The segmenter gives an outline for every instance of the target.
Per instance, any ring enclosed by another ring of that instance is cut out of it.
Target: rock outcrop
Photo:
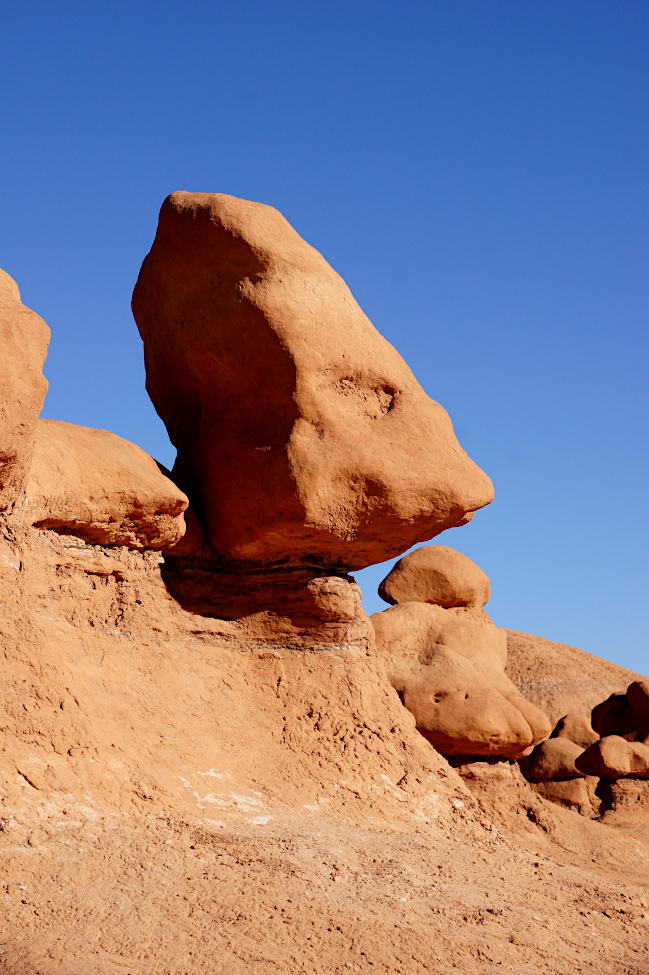
[[[575,764],[576,759],[581,755],[584,749],[579,745],[566,738],[550,738],[537,745],[529,758],[521,760],[521,766],[527,779],[534,782],[554,780],[565,780],[585,777],[586,773],[579,770]]]
[[[636,736],[636,740],[644,740],[649,734],[649,680],[643,679],[638,681],[633,682],[627,689],[626,695]]]
[[[345,565],[362,558],[441,524],[468,506],[466,482],[454,497],[435,496],[424,516],[416,515],[435,463],[420,476],[403,465],[418,458],[415,433],[401,453],[382,435],[337,443],[332,398],[347,396],[367,411],[386,404],[382,353],[370,328],[367,371],[332,372],[335,390],[323,388],[322,464],[300,449],[314,385],[291,313],[306,314],[305,339],[312,340],[328,278],[293,279],[286,296],[278,287],[284,268],[242,237],[228,243],[226,271],[243,252],[233,291],[198,292],[185,306],[187,322],[200,323],[206,304],[232,298],[227,313],[253,323],[247,341],[220,346],[211,380],[243,398],[245,378],[269,364],[269,382],[295,366],[295,385],[280,383],[275,416],[270,387],[253,383],[245,410],[224,406],[222,442],[215,399],[179,398],[179,426],[189,418],[190,461],[199,463],[203,446],[217,481],[188,486],[196,502],[217,500],[239,435],[243,446],[234,484],[247,488],[249,560],[240,560],[241,547],[212,549],[201,532],[206,508],[184,514],[187,531],[178,541],[187,498],[141,450],[107,432],[36,419],[37,398],[15,398],[20,436],[8,467],[9,503],[0,520],[0,972],[69,975],[102,971],[211,973],[404,972],[421,975],[454,967],[468,975],[542,967],[549,975],[577,971],[643,971],[649,927],[644,840],[572,815],[585,810],[594,778],[526,782],[517,762],[458,762],[462,776],[416,732],[416,722],[442,728],[442,744],[482,748],[484,757],[515,754],[551,729],[504,675],[506,640],[478,604],[446,607],[427,602],[402,602],[380,615],[384,654],[379,658],[357,584],[327,560],[335,554],[320,495],[301,480],[300,456],[324,479],[355,471],[359,478],[341,498],[340,525],[350,533]],[[606,780],[619,810],[647,808],[646,780]],[[421,415],[406,384],[394,391],[397,432]],[[267,483],[249,478],[266,470],[245,459],[256,443],[278,448]],[[566,760],[547,767],[565,771],[576,746],[559,733],[544,749]],[[472,469],[449,435],[439,453],[461,459],[436,484]],[[195,277],[170,276],[171,291],[201,278],[188,234],[185,255]],[[238,510],[211,508],[211,541],[222,539],[220,518]],[[263,498],[281,502],[286,484],[305,495],[274,511]],[[387,679],[385,665],[406,678],[400,700]],[[594,912],[605,912],[604,941],[591,937]],[[196,353],[200,381],[211,373],[204,344]],[[642,688],[628,693],[628,706],[643,714]],[[37,446],[25,495],[22,490],[35,434]],[[251,404],[258,390],[262,424],[256,428]],[[299,416],[290,432],[280,426],[293,407]],[[367,451],[387,442],[386,454],[373,459]],[[251,251],[263,266],[257,278],[251,271]],[[330,332],[348,356],[335,319]],[[178,466],[175,475],[190,478],[195,468]],[[278,443],[264,440],[278,420]],[[377,509],[377,536],[372,537],[371,506]],[[205,212],[194,215],[202,234]],[[351,320],[362,319],[349,299]],[[181,360],[180,386],[189,375]]]
[[[484,606],[490,597],[490,582],[486,574],[468,557],[447,546],[432,545],[422,547],[400,559],[380,585],[379,594],[387,603],[396,604],[411,601],[435,604],[443,607]]]
[[[27,483],[24,518],[37,527],[79,537],[92,544],[140,549],[161,549],[176,545],[185,533],[184,512],[188,504],[187,498],[160,469],[155,460],[135,445],[110,432],[53,420],[41,419],[36,424],[34,457]]]
[[[589,720],[585,715],[579,714],[566,714],[556,724],[551,736],[553,738],[565,738],[581,747],[582,751],[599,739],[599,735],[594,730]]]
[[[0,512],[10,510],[21,497],[33,454],[35,425],[41,410],[47,389],[47,381],[42,373],[49,341],[50,331],[43,319],[21,302],[19,289],[15,281],[0,269],[0,415]]]
[[[600,739],[583,752],[576,761],[577,768],[584,773],[610,779],[615,779],[623,777],[642,778],[649,778],[649,745],[641,742],[629,741],[622,737],[615,735],[610,735]]]
[[[419,731],[445,756],[475,756],[516,758],[550,734],[551,726],[545,715],[524,698],[504,673],[507,651],[506,633],[495,626],[485,612],[477,606],[446,607],[426,602],[407,601],[372,616],[378,649],[383,658],[390,681],[415,719]],[[438,578],[432,569],[432,581],[428,589],[425,584],[425,557],[418,557],[417,592],[432,594]],[[414,553],[402,561],[413,560]],[[462,556],[456,561],[462,565]]]
[[[426,395],[401,357],[373,327],[338,274],[273,208],[222,194],[173,193],[162,206],[154,244],[142,266],[133,297],[133,311],[144,345],[148,391],[179,453],[173,475],[197,512],[207,541],[219,558],[259,566],[285,565],[352,570],[387,559],[449,527],[461,524],[492,498],[492,484],[459,446],[446,412]]]
[[[624,694],[614,694],[592,709],[592,726],[602,738],[609,736],[619,736],[632,741],[643,741],[649,734],[649,680],[641,679],[631,683]]]

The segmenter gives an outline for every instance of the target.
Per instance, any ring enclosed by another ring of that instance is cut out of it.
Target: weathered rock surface
[[[414,721],[391,690],[368,642],[289,644],[278,627],[274,641],[260,639],[259,621],[231,623],[187,611],[169,594],[160,553],[94,546],[53,532],[30,529],[21,534],[0,534],[0,647],[0,783],[1,959],[8,972],[66,975],[123,969],[133,975],[169,973],[295,975],[353,970],[361,975],[459,970],[465,975],[484,975],[487,955],[496,971],[538,969],[553,975],[582,970],[604,975],[643,971],[649,934],[648,847],[643,841],[542,800],[512,765],[480,767],[480,774],[462,781],[414,730]],[[591,938],[594,919],[603,924],[601,937]]]
[[[185,532],[184,512],[188,503],[186,496],[162,473],[154,459],[138,447],[110,432],[53,420],[40,419],[36,424],[34,457],[27,484],[24,519],[37,527],[79,537],[92,544],[160,549],[177,544]]]
[[[598,802],[593,791],[588,788],[588,784],[585,777],[571,779],[531,782],[531,787],[536,794],[555,804],[572,810],[587,818],[593,818],[597,813]],[[593,805],[593,798],[595,798],[595,805]]]
[[[524,696],[548,715],[554,725],[566,713],[582,714],[590,718],[592,709],[612,693],[624,693],[630,682],[644,679],[642,676],[580,649],[521,632],[507,630],[507,654],[506,673]]]
[[[575,763],[578,769],[588,774],[613,779],[629,776],[636,778],[649,778],[649,746],[640,742],[628,741],[621,736],[611,735],[601,739],[589,747],[577,758]]]
[[[613,694],[592,709],[592,724],[594,729],[600,737],[616,736],[625,737],[635,737],[635,721],[631,713],[628,700],[626,694]]]
[[[626,695],[637,740],[642,740],[649,735],[649,680],[645,679],[633,682],[627,689]]]
[[[283,563],[349,570],[380,562],[467,519],[492,498],[492,484],[459,447],[446,412],[425,394],[406,364],[363,314],[344,282],[313,247],[309,246],[274,208],[220,194],[174,193],[163,203],[154,244],[142,266],[133,297],[133,311],[144,345],[148,391],[179,453],[173,476],[190,497],[209,543],[219,557],[264,565]]]
[[[387,603],[396,604],[411,601],[434,604],[445,607],[475,606],[482,607],[490,598],[490,579],[472,560],[448,546],[424,546],[405,556],[395,565],[379,587],[379,594]]]
[[[483,610],[475,607],[445,608],[426,603],[407,602],[372,616],[379,652],[383,657],[390,682],[400,695],[405,706],[413,713],[419,730],[438,750],[447,755],[518,757],[531,746],[550,734],[551,726],[545,715],[523,697],[505,674],[506,633],[495,626]]]
[[[46,356],[50,333],[48,326],[37,314],[22,304],[17,283],[0,268],[0,416],[0,511],[10,510],[21,497],[34,450],[34,430],[48,386],[42,371]]]
[[[630,778],[621,778],[613,780],[603,780],[598,791],[601,797],[604,808],[601,818],[603,824],[619,829],[623,829],[640,840],[649,841],[649,783],[648,779]]]
[[[580,746],[582,750],[597,741],[600,736],[594,730],[588,718],[582,714],[566,714],[557,723],[551,734],[551,738],[564,738],[570,740]]]
[[[585,751],[581,746],[566,738],[550,738],[537,745],[529,757],[521,760],[521,767],[527,780],[536,781],[563,780],[583,777],[585,773],[576,768],[575,761]]]

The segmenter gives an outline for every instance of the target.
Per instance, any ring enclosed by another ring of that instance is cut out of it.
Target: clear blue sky
[[[140,264],[153,239],[160,203],[172,190],[221,191],[275,205],[344,277],[374,324],[403,354],[428,392],[449,410],[461,443],[494,480],[497,499],[469,525],[439,538],[473,558],[492,578],[494,622],[579,646],[648,673],[647,546],[648,309],[649,5],[645,0],[447,0],[443,2],[216,2],[12,2],[0,11],[1,177],[0,265],[18,280],[25,302],[43,315],[53,332],[46,372],[51,384],[43,415],[113,430],[171,465],[173,451],[145,393],[140,340],[130,314],[130,297]],[[375,591],[385,566],[358,573],[369,612],[383,607]]]

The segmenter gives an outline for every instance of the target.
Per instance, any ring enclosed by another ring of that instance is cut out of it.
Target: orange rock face
[[[38,420],[33,463],[26,487],[25,518],[38,527],[76,536],[94,544],[160,549],[176,544],[186,532],[183,513],[188,503],[186,496],[160,470],[154,459],[138,447],[110,432],[53,420]]]
[[[544,741],[537,746],[531,756],[521,762],[521,766],[527,778],[533,781],[565,780],[582,777],[586,774],[575,767],[575,760],[585,751],[582,747],[569,739],[556,737]]]
[[[419,602],[406,602],[372,616],[379,653],[383,656],[389,679],[414,717],[419,731],[444,755],[517,757],[551,733],[550,723],[541,711],[524,698],[504,673],[506,654],[506,633],[495,626],[483,610],[475,607],[447,608]]]
[[[208,541],[218,556],[264,565],[281,564],[353,569],[379,562],[470,518],[472,512],[492,500],[492,483],[459,446],[446,411],[426,395],[401,357],[371,324],[340,277],[274,208],[219,194],[174,193],[163,203],[154,245],[143,264],[133,296],[133,311],[143,341],[149,393],[179,453],[173,476],[190,497]]]
[[[50,336],[49,328],[37,314],[22,304],[18,287],[9,275],[0,270],[0,393],[0,511],[10,510],[21,495],[34,448],[34,431],[47,389],[47,382],[42,372]]]
[[[635,778],[649,778],[649,746],[639,742],[629,741],[620,736],[610,735],[604,737],[589,747],[576,761],[576,767],[587,774],[600,776],[612,779],[629,776]]]
[[[558,721],[551,735],[552,738],[564,738],[580,746],[582,750],[597,741],[599,737],[592,727],[591,723],[585,715],[580,714],[568,713]]]
[[[413,601],[436,604],[445,607],[472,606],[482,607],[490,598],[490,582],[486,574],[469,558],[448,546],[424,546],[405,556],[397,563],[379,587],[379,596],[391,604]]]

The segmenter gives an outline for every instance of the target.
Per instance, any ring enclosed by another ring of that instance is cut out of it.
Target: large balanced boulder
[[[490,582],[488,576],[469,558],[448,546],[432,545],[423,546],[399,560],[379,587],[379,594],[386,602],[394,604],[412,601],[434,604],[445,607],[472,606],[482,607],[490,599]]]
[[[176,545],[185,533],[184,512],[188,504],[187,497],[160,470],[155,460],[135,445],[110,432],[53,420],[40,419],[37,424],[33,463],[27,484],[25,514],[30,522],[40,528],[77,536],[92,544],[160,549]]]
[[[133,311],[144,345],[148,391],[179,453],[173,477],[190,497],[208,542],[219,557],[261,565],[279,564],[355,569],[384,560],[469,519],[474,511],[492,500],[492,483],[458,445],[447,413],[425,393],[402,358],[371,324],[341,278],[274,208],[224,195],[178,192],[163,202],[154,243],[142,266],[133,297]]]
[[[389,680],[415,718],[418,729],[439,751],[448,756],[474,756],[516,758],[550,734],[551,726],[545,715],[523,697],[504,672],[507,648],[505,632],[496,627],[484,611],[477,607],[447,608],[428,603],[410,601],[398,604],[372,616],[378,649],[384,661]]]
[[[42,407],[48,384],[41,372],[46,356],[50,333],[48,326],[37,314],[22,304],[17,284],[6,272],[0,270],[0,426],[0,511],[10,510],[21,496],[33,454],[35,425]]]

